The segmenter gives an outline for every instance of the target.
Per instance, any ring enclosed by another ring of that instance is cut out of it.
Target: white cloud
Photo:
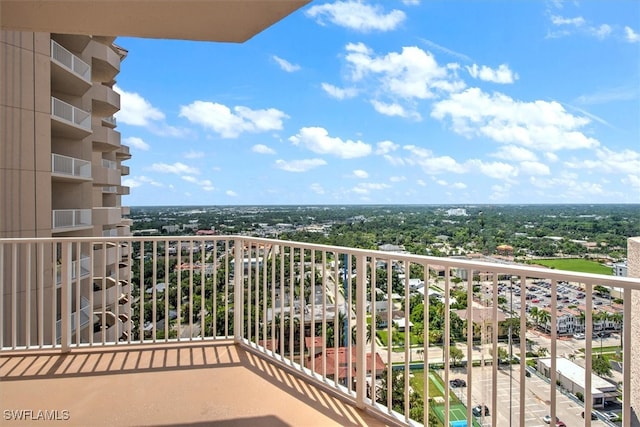
[[[463,173],[465,170],[464,166],[460,164],[450,157],[446,156],[436,157],[430,150],[412,145],[409,145],[402,147],[412,155],[404,160],[407,164],[419,166],[426,174],[433,175],[446,172],[457,173]]]
[[[343,99],[351,98],[355,97],[358,93],[357,89],[353,88],[339,88],[335,86],[328,83],[323,82],[321,85],[322,89],[330,96],[334,98],[342,100]]]
[[[188,182],[195,184],[199,186],[205,191],[211,191],[215,190],[215,188],[210,180],[206,179],[202,180],[199,180],[199,179],[189,175],[188,175],[181,176],[182,179]]]
[[[455,189],[466,189],[467,187],[467,185],[461,182],[458,182],[451,184],[451,187]]]
[[[473,78],[477,78],[484,81],[503,84],[510,84],[519,78],[518,74],[513,72],[508,66],[507,64],[500,64],[497,69],[492,69],[489,67],[484,65],[480,67],[476,64],[471,65],[473,66],[465,66],[469,73]]]
[[[518,175],[518,169],[512,165],[502,162],[487,162],[477,159],[473,159],[465,162],[464,166],[466,171],[477,171],[489,177],[500,180],[509,181],[513,178]]]
[[[601,195],[605,193],[602,185],[578,179],[576,174],[564,171],[550,178],[539,178],[534,176],[530,177],[529,182],[534,186],[543,190],[542,193],[548,197],[564,201],[575,201],[584,200],[594,195]],[[554,191],[546,191],[550,189]]]
[[[138,177],[132,177],[126,178],[122,180],[122,185],[127,186],[131,188],[136,188],[141,186],[144,184],[149,184],[156,187],[163,187],[163,184],[145,176],[140,176]]]
[[[278,64],[281,68],[283,70],[290,73],[298,71],[301,67],[297,64],[293,64],[284,59],[274,55],[272,57]]]
[[[535,161],[524,161],[520,163],[519,170],[521,174],[526,175],[542,175],[542,176],[551,174],[550,168],[546,164]]]
[[[371,100],[371,103],[376,111],[384,115],[391,116],[398,116],[407,118],[411,118],[417,120],[421,120],[422,116],[418,113],[413,111],[408,111],[402,106],[400,104],[394,103],[389,104],[375,100]]]
[[[203,158],[205,155],[205,153],[201,151],[197,151],[191,150],[188,152],[184,153],[184,157],[187,159],[194,159]]]
[[[191,122],[202,126],[217,133],[224,138],[236,138],[241,134],[245,132],[257,133],[274,130],[281,130],[283,127],[282,120],[290,117],[283,112],[274,108],[254,110],[244,106],[239,106],[233,107],[233,111],[228,107],[222,104],[206,101],[196,101],[186,106],[181,106],[179,116],[187,118]]]
[[[337,137],[330,137],[325,129],[320,127],[305,127],[300,129],[298,134],[289,138],[289,141],[296,145],[301,145],[316,153],[323,154],[330,154],[345,159],[363,157],[369,155],[372,150],[371,146],[361,141],[343,140]]]
[[[551,22],[555,25],[563,25],[580,26],[584,25],[586,21],[583,17],[579,16],[574,18],[565,18],[561,16],[556,15],[552,15],[554,16],[551,16]]]
[[[431,116],[439,120],[450,117],[453,131],[466,136],[484,136],[501,143],[514,144],[541,151],[555,151],[565,149],[580,149],[597,147],[600,143],[595,139],[587,136],[579,130],[590,122],[589,118],[572,115],[558,102],[537,100],[532,102],[517,101],[506,95],[497,92],[490,95],[477,88],[469,88],[463,92],[453,94],[447,99],[434,103]]]
[[[432,54],[414,46],[403,47],[401,52],[392,52],[383,56],[375,56],[372,50],[362,43],[349,43],[345,48],[347,52],[345,59],[351,68],[351,78],[357,82],[370,75],[377,79],[376,85],[387,95],[405,100],[434,98],[438,92],[453,92],[461,90],[465,87],[465,83],[456,78],[447,67],[439,66]]]
[[[256,153],[263,154],[273,154],[277,153],[271,148],[263,144],[257,144],[252,147],[252,151]]]
[[[377,148],[374,154],[383,155],[396,150],[399,148],[399,145],[394,143],[391,141],[385,140],[387,141],[382,141],[377,143]]]
[[[420,179],[419,178],[416,182],[419,186],[426,187],[427,185],[427,184],[424,180]]]
[[[234,191],[230,190],[226,190],[228,191],[225,191],[225,194],[230,197],[236,197],[239,195]]]
[[[309,188],[315,193],[321,195],[325,194],[325,191],[321,184],[317,183],[312,183]]]
[[[595,170],[602,172],[613,174],[619,173],[628,174],[637,174],[640,169],[640,152],[628,149],[617,152],[604,147],[595,151],[597,159],[575,160],[565,162],[565,167],[582,170]]]
[[[625,26],[624,29],[625,33],[625,37],[628,42],[633,43],[640,42],[640,34],[636,33],[633,29],[628,26]]]
[[[150,149],[150,145],[143,140],[142,138],[136,137],[127,137],[122,140],[124,144],[129,146],[143,151],[147,151]]]
[[[553,162],[557,162],[559,159],[558,155],[554,153],[550,152],[544,153],[544,155],[548,161]]]
[[[600,39],[604,39],[605,38],[611,34],[612,30],[611,26],[607,24],[603,24],[599,26],[591,28],[590,30],[592,34],[596,37]]]
[[[171,164],[163,163],[155,163],[151,165],[150,170],[157,172],[165,173],[182,174],[196,175],[200,173],[198,169],[179,162]]]
[[[353,171],[353,175],[354,177],[363,179],[368,178],[369,174],[365,171],[360,169]]]
[[[138,126],[149,126],[154,121],[160,121],[165,119],[165,115],[158,109],[152,106],[151,103],[135,92],[128,92],[115,85],[114,90],[120,94],[120,110],[115,115],[118,121],[129,125]]]
[[[629,174],[620,181],[625,185],[627,185],[634,189],[636,189],[640,191],[640,175],[636,174]]]
[[[390,184],[380,183],[361,183],[352,188],[352,191],[359,194],[368,194],[372,191],[378,191],[390,188]]]
[[[418,5],[420,4],[420,0],[402,0],[403,4],[410,6]]]
[[[389,179],[390,181],[395,183],[400,182],[402,182],[406,180],[406,177],[404,176],[391,176]]]
[[[334,24],[343,27],[362,32],[377,31],[389,31],[395,29],[399,24],[403,22],[406,16],[402,11],[393,9],[391,12],[385,14],[382,7],[365,4],[358,1],[337,1],[334,3],[329,3],[313,6],[305,12],[308,17],[315,18],[319,24],[325,25],[325,19]]]
[[[491,156],[499,158],[504,160],[508,160],[520,162],[525,161],[536,161],[537,159],[536,155],[531,151],[522,147],[511,145],[507,145],[505,146],[501,146],[497,152],[491,155]]]
[[[322,159],[316,158],[314,159],[307,159],[287,161],[280,159],[276,161],[275,166],[279,169],[290,172],[305,172],[314,168],[328,164]]]

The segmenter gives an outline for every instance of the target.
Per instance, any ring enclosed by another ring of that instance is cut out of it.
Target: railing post
[[[244,242],[241,238],[234,241],[234,297],[234,329],[234,342],[238,343],[242,341],[244,328],[244,318],[243,289],[243,276],[244,272],[243,255],[243,248]]]
[[[61,346],[62,352],[70,352],[72,335],[71,328],[72,291],[71,293],[72,279],[72,242],[62,242],[61,271],[61,328],[60,332],[61,336]]]
[[[364,408],[364,400],[366,396],[366,373],[367,369],[366,360],[366,331],[367,327],[366,320],[366,309],[365,305],[366,299],[366,259],[365,255],[359,255],[356,259],[356,269],[357,273],[356,280],[356,406],[360,408]],[[376,359],[373,353],[371,358],[372,376],[372,381],[375,382]],[[376,320],[372,317],[372,322]]]

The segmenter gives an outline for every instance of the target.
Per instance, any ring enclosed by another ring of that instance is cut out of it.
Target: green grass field
[[[608,275],[612,275],[612,268],[603,265],[597,262],[579,258],[565,258],[561,259],[537,259],[528,262],[531,264],[537,264],[560,270]]]

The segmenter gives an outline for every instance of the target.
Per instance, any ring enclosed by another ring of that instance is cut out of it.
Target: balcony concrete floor
[[[383,422],[316,387],[260,356],[230,342],[196,343],[78,349],[66,354],[51,352],[26,352],[0,356],[0,424],[19,425],[47,425],[52,423],[7,421],[6,410],[43,410],[69,410],[70,420],[52,422],[57,425],[100,426],[156,425],[219,426],[380,426]]]

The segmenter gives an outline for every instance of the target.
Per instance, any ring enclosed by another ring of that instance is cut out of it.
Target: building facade
[[[120,96],[114,89],[121,62],[128,52],[115,44],[113,37],[2,30],[0,34],[0,54],[3,78],[0,106],[2,117],[0,153],[0,192],[3,208],[0,224],[0,237],[15,238],[102,236],[128,236],[129,232],[128,208],[122,206],[122,196],[130,193],[128,187],[120,185],[122,177],[129,174],[129,169],[123,162],[130,158],[129,148],[122,144],[114,115],[120,108]],[[77,285],[71,294],[79,320],[72,328],[79,328],[79,339],[88,340],[91,333],[106,333],[109,339],[116,340],[122,336],[129,315],[122,308],[118,317],[112,313],[128,283],[124,267],[127,261],[128,247],[91,247],[87,244],[74,247],[74,270],[71,274]],[[43,268],[41,278],[33,271],[36,280],[17,279],[16,283],[21,302],[37,304],[39,296],[48,301],[54,292],[58,294],[56,300],[60,301],[61,268],[56,261],[60,256],[60,249],[33,256],[52,268]],[[26,330],[21,339],[27,340],[26,335],[35,336],[36,321],[29,322],[25,313],[17,312],[18,329]],[[3,313],[12,313],[13,307],[3,305]],[[61,309],[51,306],[51,317]],[[34,334],[26,333],[27,323]]]

